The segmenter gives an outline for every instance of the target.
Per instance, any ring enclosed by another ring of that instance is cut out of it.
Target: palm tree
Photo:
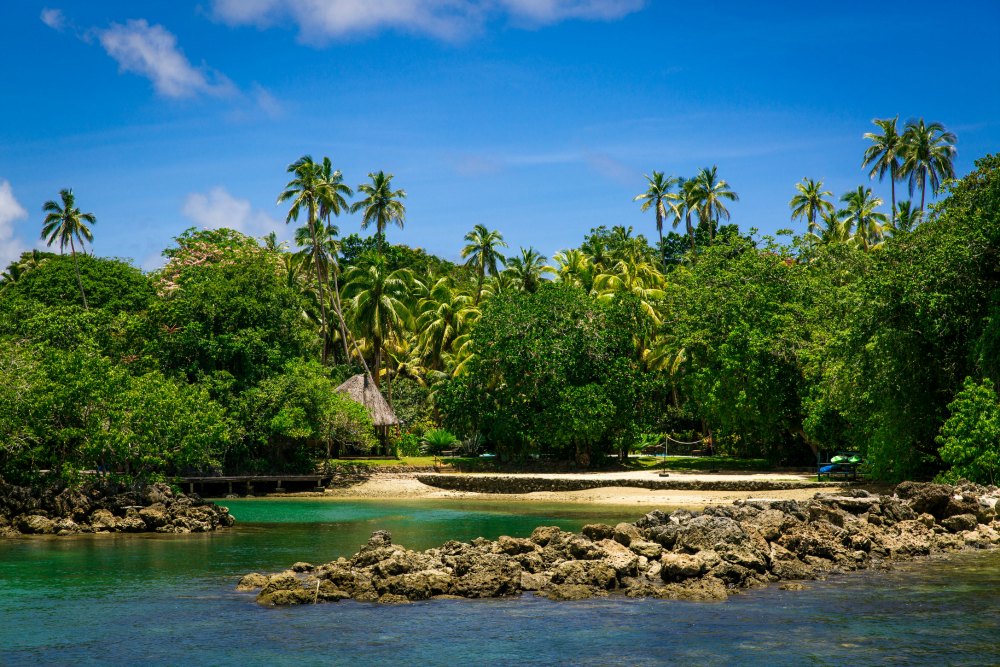
[[[666,178],[663,172],[658,172],[654,170],[651,177],[645,175],[648,185],[647,191],[634,196],[633,201],[642,201],[641,211],[645,212],[651,207],[655,209],[656,221],[656,228],[658,233],[660,246],[662,246],[663,234],[662,235],[663,221],[667,214],[665,201],[668,197],[673,186],[679,183],[681,179],[671,176]]]
[[[914,206],[910,200],[904,200],[897,203],[896,211],[894,229],[904,232],[909,232],[914,230],[917,226],[923,222],[923,212]]]
[[[942,124],[935,122],[926,125],[923,119],[907,121],[902,140],[902,163],[899,176],[909,178],[909,192],[911,196],[917,186],[921,191],[920,212],[925,209],[926,182],[930,181],[932,191],[936,194],[939,190],[942,179],[955,177],[953,162],[957,152],[954,145],[957,141],[956,134],[946,131]]]
[[[666,295],[661,288],[665,281],[663,274],[652,264],[645,261],[633,262],[621,260],[610,271],[596,276],[593,283],[593,290],[598,300],[606,301],[613,299],[617,293],[626,292],[637,297],[643,310],[655,324],[659,325],[662,321],[654,302],[661,299]]]
[[[823,190],[823,182],[808,178],[803,178],[802,182],[795,185],[799,193],[790,200],[791,216],[792,220],[805,218],[808,222],[807,233],[814,233],[819,227],[816,221],[819,216],[834,210],[834,205],[824,197],[832,196],[832,192]]]
[[[319,203],[319,214],[326,224],[322,238],[316,239],[325,255],[325,269],[322,275],[333,278],[332,303],[338,322],[345,355],[345,363],[349,363],[350,357],[347,341],[349,334],[347,330],[340,297],[340,291],[338,282],[339,266],[337,259],[340,246],[336,239],[339,229],[331,223],[331,217],[340,215],[341,211],[350,209],[346,198],[354,195],[352,189],[344,183],[341,171],[333,169],[329,158],[325,156],[319,174],[320,181],[324,186]]]
[[[402,230],[405,220],[405,206],[402,201],[407,195],[405,191],[401,189],[393,191],[391,187],[392,174],[386,174],[381,170],[376,173],[368,173],[372,183],[360,184],[357,192],[366,194],[367,197],[352,204],[350,209],[352,213],[362,210],[363,214],[361,228],[365,229],[373,222],[376,226],[378,253],[382,254],[385,229],[389,223],[396,223]]]
[[[843,194],[841,201],[847,204],[841,212],[845,224],[855,229],[854,236],[866,251],[879,245],[884,236],[884,227],[887,222],[887,216],[875,210],[884,203],[880,198],[873,196],[871,188],[858,186],[858,190]]]
[[[811,232],[807,235],[814,241],[827,244],[849,244],[854,241],[853,232],[853,223],[844,219],[843,211],[830,210],[822,215],[823,226],[818,228],[819,234]]]
[[[294,176],[277,199],[278,204],[291,200],[292,204],[286,217],[286,224],[297,221],[301,211],[305,208],[307,215],[305,233],[297,233],[297,242],[307,237],[311,242],[312,264],[318,285],[321,320],[321,339],[323,343],[321,353],[321,361],[326,364],[328,330],[323,281],[321,272],[323,264],[317,254],[320,248],[319,231],[320,210],[323,202],[329,199],[329,186],[323,177],[322,167],[313,161],[312,156],[306,155],[289,165],[286,171]]]
[[[481,296],[486,275],[494,276],[498,275],[498,264],[505,263],[505,258],[498,252],[497,248],[508,247],[501,233],[495,230],[488,230],[483,224],[477,224],[463,239],[468,242],[461,252],[461,257],[467,259],[466,266],[474,267],[478,275],[478,280],[475,305],[478,306]]]
[[[53,200],[47,201],[43,206],[42,210],[47,214],[43,222],[41,238],[47,240],[47,245],[51,246],[58,239],[61,253],[68,243],[74,260],[74,265],[82,300],[85,309],[89,310],[83,286],[76,252],[74,238],[80,241],[82,250],[85,241],[93,241],[92,233],[88,225],[96,224],[96,217],[91,213],[83,213],[76,207],[75,198],[72,189],[61,189],[60,196],[62,204]]]
[[[548,267],[550,272],[556,275],[558,280],[581,288],[589,292],[594,278],[594,268],[590,256],[581,249],[570,249],[555,253],[552,258],[555,265]]]
[[[685,222],[687,234],[689,238],[692,251],[696,251],[695,229],[692,223],[692,214],[697,211],[700,200],[696,180],[680,178],[679,183],[679,192],[668,195],[671,201],[669,206],[674,217],[673,228],[677,227],[681,220]]]
[[[726,180],[717,180],[717,165],[710,169],[702,168],[694,180],[694,186],[698,203],[697,208],[700,222],[706,224],[708,228],[710,243],[714,240],[715,231],[718,224],[723,218],[729,220],[730,214],[723,201],[739,201],[739,197],[729,186]]]
[[[893,224],[895,224],[896,199],[895,194],[895,183],[898,179],[901,165],[900,156],[903,146],[903,138],[897,131],[898,115],[890,119],[875,119],[871,121],[882,130],[882,135],[871,132],[864,134],[864,138],[873,142],[864,153],[862,168],[871,167],[869,175],[871,180],[877,176],[881,182],[888,172],[891,180],[891,202],[893,214]]]
[[[345,275],[344,296],[349,302],[352,322],[356,330],[371,343],[375,373],[372,378],[378,387],[385,342],[400,333],[410,316],[407,302],[409,297],[408,286],[412,277],[409,271],[404,268],[389,272],[384,258],[380,256],[369,266],[352,266]]]
[[[546,258],[530,247],[526,249],[521,247],[521,256],[508,259],[506,273],[516,280],[523,291],[531,293],[535,292],[540,284],[543,274],[552,270],[545,265]]]
[[[468,332],[480,315],[479,309],[473,304],[470,296],[455,289],[453,281],[450,277],[441,277],[428,289],[428,296],[421,300],[414,328],[418,333],[418,342],[417,346],[423,366],[430,370],[442,370],[444,358],[454,350],[455,341]]]

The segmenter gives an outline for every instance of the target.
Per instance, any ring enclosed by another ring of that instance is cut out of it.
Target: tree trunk
[[[375,370],[375,374],[372,378],[376,388],[380,387],[381,352],[382,342],[378,336],[373,336],[372,340],[374,349],[373,364]]]
[[[485,267],[481,267],[480,273],[477,286],[477,291],[475,300],[474,304],[477,308],[480,301],[484,282],[485,276]]]
[[[345,363],[350,365],[350,353],[348,345],[346,326],[342,311],[342,306],[339,293],[339,285],[336,272],[333,272],[333,301],[335,312],[338,318],[338,322],[345,354]]]
[[[891,186],[892,225],[894,230],[896,227],[896,202],[895,191],[896,171],[894,166],[890,171],[892,181]]]
[[[71,250],[74,262],[75,271],[83,303],[85,310],[89,310],[88,304],[86,299],[78,264],[78,259],[75,252],[75,246],[72,235],[70,236],[71,246]]]
[[[319,289],[319,298],[321,314],[321,338],[322,342],[321,351],[321,363],[326,366],[327,356],[327,345],[328,331],[324,287],[319,259],[319,241],[317,231],[317,226],[318,222],[314,203],[310,203],[309,208],[309,224],[313,245],[313,261]]]

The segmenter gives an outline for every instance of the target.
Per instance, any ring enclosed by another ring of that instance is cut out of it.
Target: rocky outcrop
[[[589,524],[578,534],[541,526],[526,538],[504,536],[494,540],[479,538],[469,543],[450,541],[440,547],[418,552],[393,543],[388,531],[377,531],[357,554],[319,566],[299,562],[281,574],[248,574],[239,582],[238,591],[257,591],[257,602],[268,607],[344,600],[395,603],[446,597],[481,598],[509,597],[531,592],[558,601],[610,595],[695,600],[720,600],[737,590],[782,581],[806,580],[935,553],[972,548],[987,548],[1000,544],[1000,523],[995,523],[995,509],[1000,489],[966,484],[955,487],[907,484],[890,496],[852,490],[837,494],[818,494],[804,503],[790,500],[748,500],[695,512],[680,510],[667,514],[656,509],[633,524]]]
[[[55,486],[30,488],[11,485],[0,481],[0,537],[12,537],[22,535],[57,535],[61,536],[92,533],[152,532],[169,533],[206,532],[233,525],[234,520],[226,508],[202,500],[196,496],[176,493],[166,484],[154,484],[139,490],[130,489],[103,480],[76,487]]]

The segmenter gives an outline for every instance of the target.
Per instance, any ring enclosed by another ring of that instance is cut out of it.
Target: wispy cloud
[[[27,212],[15,197],[10,183],[5,180],[0,180],[0,270],[5,269],[8,264],[19,257],[22,252],[27,249],[21,239],[15,236],[14,221],[28,217]]]
[[[62,31],[67,25],[66,19],[61,9],[44,8],[40,14],[40,18],[43,23],[52,29],[58,31]]]
[[[646,0],[214,0],[213,6],[216,18],[232,25],[256,25],[262,27],[280,24],[289,19],[296,23],[304,41],[316,43],[374,33],[387,28],[451,41],[462,39],[480,30],[485,22],[499,18],[524,27],[538,27],[572,19],[609,21],[618,19],[642,8]]]
[[[151,25],[144,19],[129,20],[124,24],[113,23],[109,28],[96,31],[100,43],[107,53],[118,62],[121,71],[133,73],[148,78],[158,93],[166,97],[175,98],[193,97],[202,94],[221,96],[231,95],[236,92],[235,86],[222,74],[205,66],[195,67],[178,47],[176,37],[161,25]]]
[[[199,226],[211,229],[226,227],[239,231],[245,234],[258,237],[283,228],[283,224],[260,210],[254,210],[249,200],[235,197],[222,186],[212,187],[207,193],[192,193],[187,196],[182,208],[183,215]]]

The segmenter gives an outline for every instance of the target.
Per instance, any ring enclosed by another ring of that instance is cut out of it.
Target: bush
[[[942,461],[951,467],[942,477],[949,482],[962,477],[972,481],[987,484],[995,484],[1000,478],[1000,402],[992,382],[987,379],[977,382],[970,378],[966,378],[962,389],[948,407],[951,415],[943,425],[936,439]]]
[[[446,449],[455,445],[458,441],[457,437],[450,432],[444,429],[434,429],[426,432],[421,440],[422,446],[422,453],[437,455]]]

